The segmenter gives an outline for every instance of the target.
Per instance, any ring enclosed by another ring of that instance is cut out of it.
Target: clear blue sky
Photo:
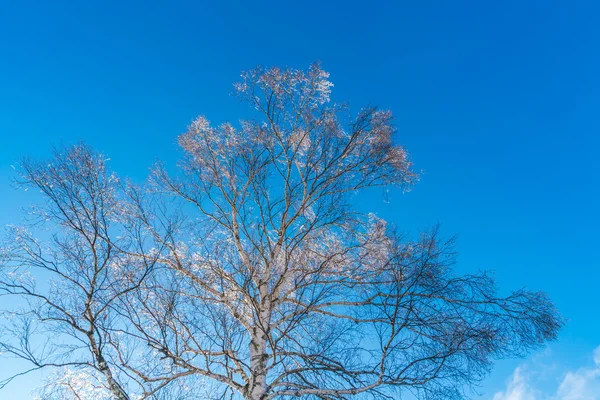
[[[407,146],[418,169],[425,171],[420,182],[408,195],[394,194],[391,204],[375,200],[367,208],[413,232],[441,221],[445,233],[459,235],[460,271],[467,272],[485,268],[495,271],[501,291],[523,287],[547,291],[570,323],[543,357],[558,367],[539,389],[552,394],[567,371],[592,364],[591,353],[600,343],[600,264],[596,251],[600,249],[599,163],[600,139],[600,4],[592,1],[540,1],[330,2],[210,2],[41,1],[5,0],[0,2],[0,225],[20,221],[19,207],[33,200],[29,193],[15,192],[9,184],[12,168],[23,155],[46,156],[51,144],[85,141],[110,156],[113,167],[120,175],[142,180],[155,158],[172,163],[178,157],[175,138],[198,113],[215,122],[238,119],[245,110],[230,94],[240,71],[260,64],[303,68],[320,59],[335,85],[332,98],[357,106],[375,103],[396,113],[399,141]],[[480,390],[486,400],[502,389],[520,360],[500,362]],[[17,381],[11,399],[26,399],[27,389],[35,385],[34,378]],[[0,365],[0,374],[13,366]]]

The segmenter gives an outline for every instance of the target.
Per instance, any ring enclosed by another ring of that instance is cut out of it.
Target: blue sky
[[[173,164],[178,156],[176,137],[197,114],[205,114],[213,123],[239,119],[247,110],[229,95],[240,71],[260,64],[303,68],[320,59],[335,85],[332,98],[356,106],[377,104],[396,113],[399,142],[407,147],[417,168],[423,171],[421,182],[409,194],[394,193],[390,204],[377,199],[363,206],[411,233],[440,222],[445,234],[459,234],[459,271],[494,270],[502,292],[524,286],[548,292],[569,322],[557,342],[526,360],[500,361],[479,391],[484,399],[508,399],[516,378],[524,376],[539,398],[556,398],[569,372],[597,370],[593,351],[600,343],[599,305],[600,265],[597,255],[599,236],[600,64],[600,5],[593,1],[409,2],[219,2],[26,1],[0,1],[0,225],[20,221],[19,208],[35,199],[30,194],[13,190],[8,180],[21,156],[46,156],[51,145],[84,140],[110,157],[113,168],[121,175],[142,181],[156,158]],[[26,399],[34,377],[13,384],[11,399]],[[538,363],[557,366],[540,379]],[[13,367],[0,360],[0,374]]]

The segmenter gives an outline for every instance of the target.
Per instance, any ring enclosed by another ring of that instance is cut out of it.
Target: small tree
[[[7,331],[13,334],[0,344],[0,350],[31,361],[34,369],[50,366],[92,369],[103,375],[107,388],[119,400],[128,398],[115,378],[115,372],[107,363],[103,330],[110,321],[111,302],[123,291],[129,289],[129,285],[122,284],[121,271],[115,270],[115,264],[122,255],[111,241],[111,229],[119,215],[119,206],[116,194],[116,178],[106,170],[103,158],[94,156],[86,147],[79,146],[54,158],[50,165],[26,160],[23,165],[22,185],[39,189],[46,199],[46,205],[30,210],[31,227],[52,223],[58,229],[48,232],[50,245],[46,246],[23,227],[12,227],[9,243],[4,250],[5,263],[0,276],[0,294],[18,296],[26,301],[27,308],[23,310],[12,310],[10,319],[17,324]],[[65,342],[65,337],[72,339]]]
[[[242,398],[254,400],[281,398],[331,399],[354,398],[395,398],[393,394],[407,390],[424,399],[461,397],[462,390],[483,378],[494,358],[520,355],[555,338],[563,322],[544,293],[519,290],[506,297],[497,296],[493,280],[486,274],[455,276],[453,242],[442,240],[436,228],[412,240],[396,232],[375,215],[359,213],[353,203],[361,191],[380,186],[410,187],[417,179],[405,150],[395,143],[391,112],[366,107],[353,118],[347,107],[330,103],[328,74],[315,63],[307,72],[289,69],[254,69],[235,87],[239,97],[258,111],[258,119],[212,127],[204,117],[198,117],[178,140],[184,152],[183,175],[174,179],[159,165],[151,176],[153,195],[132,187],[123,190],[127,212],[119,211],[121,232],[117,237],[112,228],[94,228],[96,212],[72,213],[55,220],[84,237],[84,241],[54,242],[51,247],[62,269],[64,254],[88,252],[59,276],[79,287],[82,279],[98,269],[94,256],[108,266],[112,257],[119,257],[119,269],[99,281],[103,290],[87,289],[94,280],[86,278],[83,291],[93,292],[94,306],[86,306],[85,296],[62,291],[65,302],[79,299],[79,308],[54,321],[59,326],[80,328],[90,355],[85,364],[95,369],[117,399],[132,380],[141,388],[141,397],[158,396],[178,381],[205,388],[182,391],[192,398]],[[16,285],[6,276],[22,276],[19,268],[39,264],[40,251],[28,251],[25,258],[9,250],[2,285],[4,292],[31,297],[26,285]],[[191,206],[180,208],[155,202],[155,195],[168,194]],[[101,364],[91,343],[103,339],[105,353]],[[9,352],[46,366],[13,346],[3,344]],[[54,200],[43,180],[28,179]],[[78,174],[61,175],[57,182],[78,182]],[[83,228],[67,221],[90,220]]]
[[[137,191],[132,187],[126,188],[108,168],[106,158],[82,144],[66,149],[55,149],[52,159],[41,162],[26,160],[22,163],[22,175],[17,182],[20,187],[39,189],[45,203],[29,210],[26,226],[10,226],[8,239],[2,249],[0,269],[0,297],[13,299],[13,307],[3,308],[0,321],[0,352],[28,361],[32,368],[0,381],[0,390],[16,376],[44,368],[54,368],[59,370],[41,391],[43,399],[131,399],[131,393],[141,393],[146,397],[152,396],[170,381],[173,375],[163,378],[152,373],[153,360],[143,360],[132,354],[140,351],[135,340],[119,333],[130,323],[123,319],[118,306],[129,292],[138,291],[154,269],[156,262],[146,250],[144,258],[139,256],[147,239],[138,215],[132,218]],[[133,374],[132,364],[138,373],[147,372],[142,376]],[[36,231],[42,239],[33,235]]]

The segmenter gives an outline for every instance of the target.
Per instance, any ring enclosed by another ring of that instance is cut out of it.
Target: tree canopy
[[[348,107],[331,102],[329,75],[316,63],[307,70],[258,68],[246,73],[235,87],[238,97],[255,110],[256,118],[213,127],[204,116],[196,118],[178,141],[184,155],[178,173],[170,173],[163,164],[154,166],[148,184],[140,187],[119,179],[109,170],[106,158],[83,144],[56,150],[51,160],[24,160],[19,184],[40,189],[46,202],[31,211],[28,226],[12,228],[0,262],[0,296],[20,297],[19,307],[5,309],[1,317],[0,352],[29,361],[32,369],[65,368],[69,372],[50,380],[42,393],[42,398],[189,399],[349,399],[394,398],[407,391],[422,399],[464,398],[465,390],[482,379],[496,358],[519,356],[554,339],[564,322],[544,293],[521,289],[499,297],[492,277],[485,273],[456,275],[454,241],[443,239],[437,227],[415,237],[407,236],[373,213],[360,213],[356,205],[357,194],[372,187],[393,186],[408,189],[419,179],[404,148],[396,143],[392,112],[370,106],[353,115]]]

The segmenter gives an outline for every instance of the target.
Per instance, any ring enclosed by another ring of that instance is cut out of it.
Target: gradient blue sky
[[[303,68],[320,59],[335,85],[333,100],[348,101],[355,107],[373,103],[392,110],[397,117],[398,140],[408,148],[418,169],[425,171],[420,182],[409,194],[394,193],[390,204],[376,199],[364,206],[412,233],[441,221],[445,233],[459,235],[459,271],[494,270],[502,292],[522,286],[547,291],[569,322],[557,343],[526,361],[530,365],[541,357],[557,368],[541,381],[539,390],[552,394],[567,372],[592,363],[592,350],[600,344],[600,265],[595,251],[599,250],[600,52],[600,2],[544,1],[327,2],[198,2],[52,1],[2,0],[0,10],[0,225],[20,221],[20,208],[35,199],[31,194],[13,190],[8,182],[19,159],[25,155],[46,156],[51,145],[83,140],[110,156],[113,168],[121,175],[143,180],[155,158],[174,163],[178,156],[175,138],[198,113],[215,122],[238,119],[247,110],[229,95],[240,71],[260,64]],[[520,360],[500,361],[480,390],[484,399],[492,399],[505,385]],[[9,389],[11,399],[26,399],[36,377],[17,380]],[[0,376],[14,368],[0,359]]]

